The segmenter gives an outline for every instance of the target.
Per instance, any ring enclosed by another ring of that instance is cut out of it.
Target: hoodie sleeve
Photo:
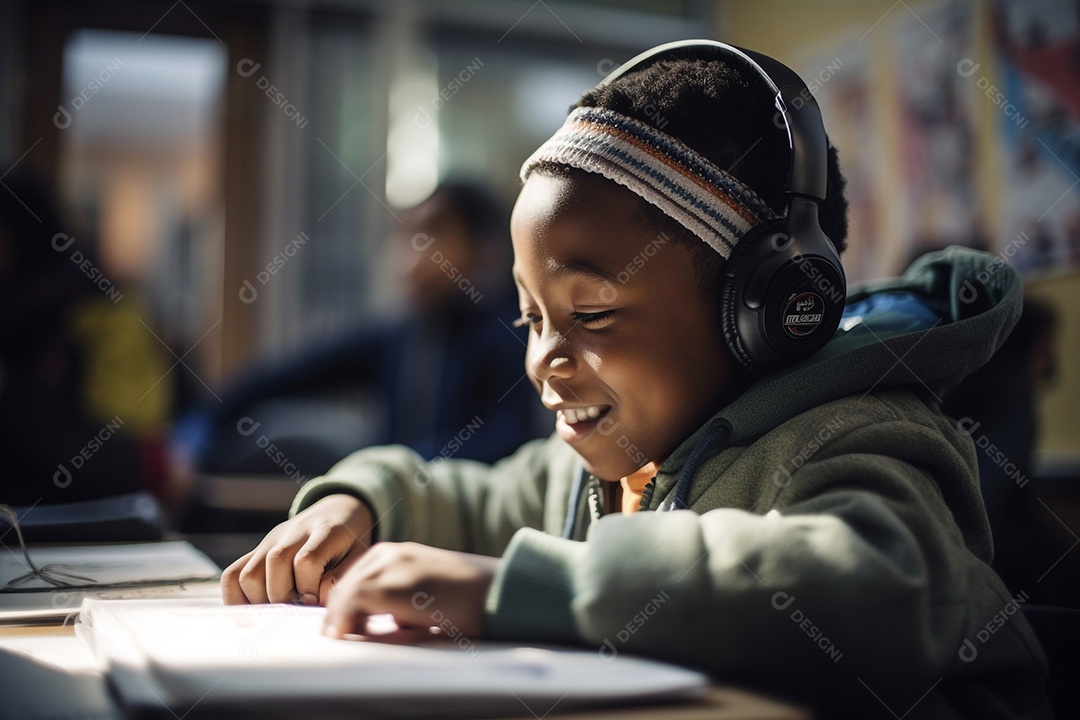
[[[353,494],[368,503],[377,519],[376,536],[381,541],[412,541],[443,548],[499,556],[517,529],[528,528],[551,531],[564,519],[573,461],[567,454],[565,445],[555,436],[527,443],[509,457],[490,466],[476,461],[437,458],[429,462],[405,446],[373,447],[354,453],[337,464],[324,476],[307,482],[295,499],[289,515],[294,515],[323,497],[337,493]]]
[[[489,598],[488,634],[497,639],[556,638],[597,646],[601,653],[639,653],[694,666],[722,678],[746,683],[799,699],[835,696],[881,714],[883,704],[902,717],[945,677],[968,671],[957,656],[967,638],[996,658],[1020,658],[1030,671],[1044,661],[1031,635],[1012,622],[981,646],[976,633],[1011,601],[997,577],[967,549],[932,473],[962,470],[968,463],[942,434],[917,423],[896,421],[871,425],[837,440],[835,448],[823,448],[791,475],[791,482],[756,511],[730,508],[606,516],[594,525],[586,542],[576,543],[522,529],[511,541]],[[744,452],[725,474],[724,482],[755,473],[770,485],[776,464]],[[892,457],[873,450],[917,437],[913,452],[920,460]],[[1004,685],[1025,675],[1001,671]],[[936,692],[927,703],[947,702]],[[956,716],[942,707],[938,717]]]

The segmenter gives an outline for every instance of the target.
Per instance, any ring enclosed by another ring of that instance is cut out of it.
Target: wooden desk
[[[109,694],[106,683],[88,647],[74,635],[73,627],[8,627],[0,629],[0,717],[27,718],[122,720],[124,716]],[[599,709],[591,711],[553,712],[551,717],[566,720],[806,720],[811,716],[799,709],[756,694],[721,685],[712,685],[705,696],[697,700],[672,704]],[[527,713],[513,719],[534,717]]]

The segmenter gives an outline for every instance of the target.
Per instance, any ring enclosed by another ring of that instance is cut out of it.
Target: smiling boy
[[[725,314],[740,244],[753,228],[801,205],[787,187],[793,152],[772,103],[776,93],[736,51],[689,47],[586,93],[560,133],[529,159],[512,221],[515,278],[527,337],[526,374],[556,418],[553,437],[531,443],[491,467],[462,460],[426,463],[403,447],[373,448],[354,454],[302,489],[289,519],[224,573],[225,601],[327,603],[327,633],[337,637],[365,630],[367,615],[392,612],[405,638],[426,638],[436,610],[453,635],[590,644],[607,653],[634,652],[672,660],[800,701],[821,712],[863,717],[1045,717],[1043,652],[1019,613],[972,655],[959,652],[1011,598],[989,566],[989,532],[978,491],[975,454],[970,438],[937,410],[936,395],[989,357],[1018,316],[1019,282],[1012,271],[996,272],[965,301],[955,291],[992,261],[986,256],[958,249],[924,259],[897,281],[850,294],[843,326],[821,351],[789,367],[764,368]],[[834,154],[816,164],[823,182],[812,212],[839,251],[846,231],[843,180]],[[785,299],[797,317],[784,325],[796,342],[821,322],[806,292]]]

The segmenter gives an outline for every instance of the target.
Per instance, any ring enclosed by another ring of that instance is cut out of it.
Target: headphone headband
[[[620,77],[663,60],[672,59],[704,59],[710,55],[717,59],[739,62],[751,70],[766,83],[775,98],[775,105],[787,131],[792,158],[788,188],[789,193],[804,196],[820,202],[825,200],[827,181],[827,141],[818,104],[799,75],[782,63],[766,55],[706,38],[665,43],[643,52],[616,68],[599,83],[598,87],[604,87]]]

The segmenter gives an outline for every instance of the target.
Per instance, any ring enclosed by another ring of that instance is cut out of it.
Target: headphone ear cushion
[[[725,343],[738,363],[749,372],[754,372],[755,365],[745,344],[738,330],[737,315],[737,296],[739,269],[743,259],[747,255],[751,245],[762,236],[756,228],[741,238],[725,263],[723,283],[720,294],[721,327]]]
[[[738,363],[745,369],[749,371],[753,371],[753,363],[738,333],[734,308],[736,301],[736,283],[731,279],[725,278],[721,294],[721,327],[725,343]]]

